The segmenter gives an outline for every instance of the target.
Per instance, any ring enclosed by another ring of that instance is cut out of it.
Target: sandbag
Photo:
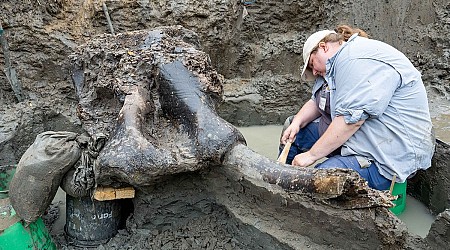
[[[28,223],[32,222],[39,218],[45,211],[51,203],[56,193],[64,175],[79,159],[82,151],[80,145],[88,141],[88,137],[71,132],[58,132],[48,131],[37,135],[34,143],[28,148],[21,158],[17,166],[16,172],[10,183],[10,190],[9,192],[11,203],[18,216]]]
[[[106,141],[106,136],[100,133],[95,135],[91,137],[87,145],[82,145],[82,149],[81,156],[79,162],[80,164],[74,168],[69,169],[62,179],[60,186],[67,194],[73,197],[79,198],[84,197],[90,195],[95,187],[95,177],[94,170],[96,167],[96,159],[100,151],[103,147]]]
[[[83,188],[77,185],[73,185],[76,179],[75,171],[76,169],[75,168],[71,168],[63,177],[60,186],[62,189],[66,194],[71,196],[77,198],[85,197],[90,195],[90,189]]]

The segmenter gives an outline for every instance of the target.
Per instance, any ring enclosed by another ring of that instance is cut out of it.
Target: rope
[[[92,137],[87,144],[83,146],[81,154],[81,163],[76,169],[71,180],[71,184],[76,192],[84,193],[85,191],[89,190],[95,186],[95,176],[94,171],[96,167],[96,159],[104,145],[106,140],[106,136],[100,133],[99,135]]]

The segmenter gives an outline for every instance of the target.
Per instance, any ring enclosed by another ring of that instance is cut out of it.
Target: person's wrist
[[[309,150],[310,151],[305,152],[307,156],[310,160],[315,162],[318,158],[316,156],[313,151]]]
[[[293,121],[291,125],[295,126],[296,128],[300,128],[302,125],[302,121],[300,120],[296,121]]]

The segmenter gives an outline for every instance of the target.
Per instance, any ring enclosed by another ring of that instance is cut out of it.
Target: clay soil
[[[421,72],[430,100],[430,109],[442,139],[447,142],[449,116],[450,93],[450,3],[446,0],[431,1],[413,0],[373,1],[356,0],[332,1],[204,1],[184,0],[164,1],[105,1],[116,33],[145,29],[168,25],[181,25],[197,33],[203,50],[210,55],[211,63],[225,79],[223,101],[218,111],[223,118],[236,126],[280,124],[290,115],[296,112],[303,102],[310,97],[309,86],[299,79],[302,45],[307,36],[318,29],[331,28],[341,23],[347,23],[367,30],[371,37],[391,44],[406,54]],[[50,0],[31,1],[27,0],[5,0],[0,3],[0,20],[8,46],[8,51],[3,48],[0,54],[0,68],[5,69],[8,56],[22,89],[24,101],[19,102],[6,74],[0,74],[0,165],[17,164],[23,154],[38,134],[48,130],[82,132],[81,123],[76,113],[77,101],[70,73],[69,57],[76,47],[110,30],[100,1]],[[188,181],[179,186],[176,181],[166,186],[161,197],[151,199],[148,190],[141,190],[134,204],[135,214],[109,243],[99,245],[97,249],[325,249],[338,247],[305,237],[297,239],[296,247],[288,246],[236,218],[233,209],[218,204],[206,185],[191,187]],[[84,249],[68,244],[61,226],[61,209],[65,209],[61,197],[56,199],[44,217],[49,228],[58,228],[50,232],[61,249]],[[179,192],[180,187],[198,192]],[[164,216],[151,204],[157,209],[166,208]],[[434,210],[444,211],[444,205]],[[237,204],[234,209],[241,209]]]

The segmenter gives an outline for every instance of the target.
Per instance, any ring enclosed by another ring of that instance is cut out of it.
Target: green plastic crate
[[[404,212],[406,205],[406,195],[407,181],[403,182],[405,183],[395,183],[393,189],[392,194],[393,196],[397,196],[399,197],[395,200],[393,202],[395,206],[389,209],[396,215],[399,215]]]
[[[0,234],[0,250],[22,250],[26,249],[43,250],[57,250],[56,246],[53,242],[48,232],[42,219],[38,218],[35,222],[31,223],[28,227],[25,227],[21,221],[17,222],[6,229]]]
[[[15,166],[7,165],[9,166],[0,166],[0,250],[22,250],[26,249],[41,250],[57,250],[56,246],[51,237],[42,219],[40,218],[26,226],[25,226],[23,221],[17,216],[11,204],[10,205],[8,194],[9,184],[15,172]]]

